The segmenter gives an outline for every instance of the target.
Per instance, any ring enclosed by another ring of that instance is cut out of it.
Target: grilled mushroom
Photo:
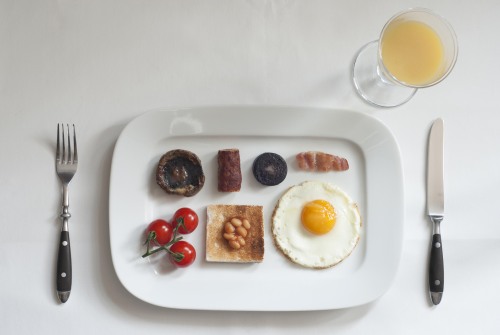
[[[205,177],[203,171],[200,160],[197,155],[189,151],[180,149],[179,149],[169,151],[162,156],[157,167],[156,174],[156,182],[164,191],[170,194],[174,194],[189,197],[193,196],[199,192],[203,186],[205,181]]]

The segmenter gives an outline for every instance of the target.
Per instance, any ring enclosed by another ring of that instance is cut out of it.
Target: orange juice
[[[385,67],[395,78],[404,83],[416,86],[422,86],[429,84],[438,79],[443,74],[444,68],[444,50],[442,42],[440,38],[434,30],[426,24],[416,21],[393,21],[385,30],[381,39],[381,51],[382,61]]]

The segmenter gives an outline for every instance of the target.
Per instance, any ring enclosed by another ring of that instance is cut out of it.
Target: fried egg
[[[292,187],[283,194],[275,208],[272,220],[272,233],[275,244],[287,258],[296,263],[305,267],[322,269],[334,266],[350,255],[358,243],[361,232],[361,217],[356,203],[342,189],[330,183],[315,181],[308,181]]]

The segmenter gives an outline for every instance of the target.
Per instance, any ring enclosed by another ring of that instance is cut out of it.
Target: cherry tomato
[[[178,267],[186,267],[190,265],[195,261],[196,257],[196,251],[194,247],[189,243],[182,240],[175,243],[170,247],[170,251],[169,256],[171,263]]]
[[[172,220],[172,224],[174,227],[179,224],[178,232],[182,234],[188,234],[193,232],[197,228],[199,219],[197,214],[193,210],[189,208],[180,208],[175,212]],[[183,222],[184,226],[180,223]]]
[[[148,227],[147,230],[148,235],[154,232],[155,237],[151,240],[156,242],[160,245],[164,245],[171,241],[173,236],[173,228],[171,224],[166,221],[161,219],[158,219],[151,222]],[[149,235],[148,238],[149,240]]]

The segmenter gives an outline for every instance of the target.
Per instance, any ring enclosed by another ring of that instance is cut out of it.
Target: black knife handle
[[[429,274],[429,286],[430,292],[442,293],[444,289],[444,269],[443,256],[441,236],[440,234],[433,234],[432,241],[431,251],[430,255]]]
[[[71,291],[72,281],[72,274],[71,251],[70,246],[69,231],[61,231],[59,245],[57,264],[57,280],[56,280],[58,296],[62,303],[66,302],[69,296],[69,292]]]

